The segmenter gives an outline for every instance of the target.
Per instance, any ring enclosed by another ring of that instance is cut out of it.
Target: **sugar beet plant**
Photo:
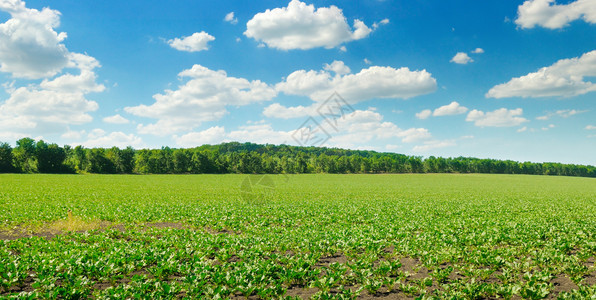
[[[253,196],[264,198],[256,203],[244,199],[240,187],[245,177],[239,175],[151,176],[1,175],[0,180],[0,298],[24,299],[29,298],[65,299],[86,298],[189,298],[277,299],[281,298],[350,299],[373,296],[398,298],[451,299],[515,298],[538,299],[549,297],[568,299],[596,298],[596,180],[584,178],[493,175],[307,175],[271,176],[275,189]],[[79,223],[92,225],[69,231],[56,226],[67,219],[69,209]]]

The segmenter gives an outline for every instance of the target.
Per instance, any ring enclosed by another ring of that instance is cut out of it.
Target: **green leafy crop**
[[[277,299],[281,298],[350,299],[373,296],[428,299],[541,298],[596,299],[596,180],[588,178],[500,175],[411,174],[397,175],[318,175],[269,175],[267,188],[251,190],[249,199],[242,187],[247,175],[0,175],[0,298],[28,299],[71,299],[90,298],[105,299],[244,298]]]

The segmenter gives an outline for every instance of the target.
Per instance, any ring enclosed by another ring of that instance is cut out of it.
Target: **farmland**
[[[0,180],[0,298],[251,298],[391,298],[561,298],[578,299],[596,297],[596,182],[594,178],[469,174],[333,175],[325,174],[273,175],[47,175],[3,174]]]

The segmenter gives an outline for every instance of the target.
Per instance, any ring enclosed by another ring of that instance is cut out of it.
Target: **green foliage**
[[[54,144],[49,145],[40,140],[36,145],[33,139],[25,138],[17,141],[17,148],[12,150],[14,170],[26,173],[63,173],[80,172],[107,174],[206,174],[240,173],[245,174],[292,174],[315,173],[347,174],[368,173],[480,173],[503,174],[554,175],[571,176],[596,177],[596,167],[590,166],[554,163],[534,163],[460,157],[453,158],[408,156],[402,154],[330,148],[263,145],[233,142],[216,145],[208,145],[187,149],[173,149],[169,148],[133,150],[130,146],[123,150],[116,147],[105,149],[100,148],[86,149],[80,146],[61,148]]]
[[[449,299],[540,298],[587,299],[596,297],[596,214],[596,186],[591,178],[471,174],[338,175],[326,174],[292,175],[249,175],[271,180],[266,199],[255,205],[245,200],[241,187],[248,175],[206,175],[188,176],[166,175],[135,176],[129,175],[42,175],[0,174],[0,235],[17,228],[40,232],[51,224],[66,219],[68,209],[80,220],[110,222],[115,227],[87,232],[64,233],[50,239],[34,236],[0,241],[0,298],[191,298],[243,298],[277,299],[292,295],[325,299],[352,299],[366,295],[394,298]]]
[[[12,148],[8,143],[4,143],[0,142],[0,173],[6,173],[11,172],[14,170],[12,165],[13,161]]]

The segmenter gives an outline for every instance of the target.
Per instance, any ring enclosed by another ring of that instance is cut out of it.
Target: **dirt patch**
[[[556,295],[563,291],[568,291],[580,289],[579,288],[572,280],[562,274],[551,280],[551,282],[554,286],[554,288],[551,292],[551,295]]]
[[[0,230],[0,240],[14,240],[23,238],[40,237],[45,238],[47,241],[59,235],[70,233],[83,233],[94,230],[104,231],[110,229],[121,231],[125,231],[124,225],[116,224],[106,221],[87,221],[77,220],[73,221],[63,220],[59,220],[45,225],[32,227],[26,226],[16,226],[11,230]]]
[[[588,268],[594,267],[595,265],[596,259],[593,257],[591,257],[587,259],[584,263],[584,265]]]
[[[30,276],[26,277],[23,283],[17,285],[11,286],[8,290],[4,290],[0,289],[0,295],[5,296],[11,294],[25,292],[30,292],[34,291],[32,285],[34,282],[33,274],[30,274]]]
[[[320,290],[316,289],[318,288],[305,288],[297,286],[289,288],[288,288],[286,293],[285,296],[295,297],[299,297],[303,299],[309,299]]]
[[[363,291],[362,291],[358,298],[359,299],[363,299],[367,300],[374,299],[416,299],[416,297],[410,296],[407,295],[400,291],[390,292],[392,293],[386,292],[378,292],[372,295],[368,293],[369,292],[365,290]]]
[[[585,275],[583,280],[582,283],[582,284],[592,286],[592,285],[596,285],[596,270],[593,270],[589,275]]]
[[[321,257],[315,267],[319,267],[328,266],[333,263],[347,264],[348,260],[346,256],[340,253],[332,256],[327,256]]]
[[[415,272],[415,269],[419,266],[420,262],[419,260],[411,258],[405,257],[400,259],[400,262],[402,266],[401,268],[405,271],[411,273]]]
[[[183,229],[188,229],[191,227],[187,225],[182,223],[172,222],[156,222],[154,223],[148,223],[142,224],[145,226],[155,228],[164,228]]]

